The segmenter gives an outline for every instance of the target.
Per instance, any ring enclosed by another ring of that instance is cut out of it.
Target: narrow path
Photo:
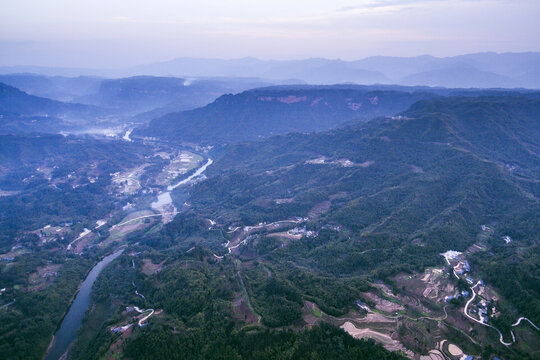
[[[2,309],[6,308],[14,303],[15,303],[16,299],[14,299],[14,300],[9,303],[8,303],[4,305],[0,306],[0,309]]]
[[[258,319],[256,323],[260,324],[262,320],[261,314],[260,316],[254,309],[250,300],[250,298],[246,288],[243,281],[240,271],[238,261],[234,263],[237,271],[237,276],[238,282],[240,286],[246,301],[248,307],[251,312],[256,315]]]
[[[233,233],[234,232],[240,228],[242,227],[239,226],[237,226],[231,230],[226,233],[230,234],[228,233]]]
[[[146,301],[146,297],[145,299],[144,295],[139,293],[135,284],[133,280],[132,283],[132,284],[135,288],[135,294],[139,296],[144,299],[145,303]]]
[[[389,315],[386,315],[380,312],[374,312],[379,314],[386,318],[391,319],[397,319],[401,317],[404,317],[412,321],[417,321],[425,319],[435,321],[443,321],[447,319],[448,315],[446,309],[448,305],[443,306],[444,316],[441,318],[433,318],[428,316],[424,316],[417,318],[412,318],[408,316],[402,315],[393,316]]]

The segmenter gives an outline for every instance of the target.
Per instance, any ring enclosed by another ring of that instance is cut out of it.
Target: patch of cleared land
[[[46,243],[58,239],[62,239],[71,231],[69,227],[55,226],[48,225],[40,229],[32,232],[39,236],[42,243]]]
[[[184,174],[197,167],[203,161],[203,157],[199,155],[186,151],[182,151],[177,154],[170,154],[170,161],[168,165],[164,167],[160,174],[159,173],[155,179],[156,185],[161,186],[165,186],[169,185],[174,182],[175,179]]]
[[[330,209],[331,203],[330,201],[323,201],[323,202],[316,204],[308,213],[308,218],[312,219],[318,217],[323,214],[327,212]]]
[[[448,346],[448,350],[450,354],[454,356],[459,357],[463,355],[463,351],[457,346],[453,344],[449,344]]]
[[[103,247],[108,245],[113,242],[121,240],[130,233],[135,231],[140,230],[148,226],[154,222],[157,217],[147,217],[150,215],[156,215],[155,213],[149,210],[144,210],[140,211],[134,212],[127,216],[119,223],[115,225],[110,228],[110,234],[108,238],[99,245]]]
[[[144,260],[143,258],[143,263],[142,272],[146,275],[150,275],[155,274],[161,271],[162,269],[163,263],[166,261],[164,260],[158,264],[154,264],[151,259],[149,259],[145,258]]]
[[[50,264],[43,267],[38,267],[36,272],[31,274],[28,279],[28,283],[27,290],[32,291],[37,291],[42,289],[52,284],[52,283],[57,275],[57,271],[61,268],[62,264]]]
[[[407,349],[398,341],[393,339],[390,335],[379,332],[366,328],[361,329],[356,327],[352,322],[347,321],[340,327],[352,336],[357,339],[370,338],[378,342],[382,343],[385,348],[391,351],[403,351],[412,358],[414,355],[411,351]]]
[[[250,308],[243,293],[240,293],[238,297],[233,301],[233,310],[236,318],[247,323],[247,324],[251,324],[258,323],[259,318]]]
[[[112,173],[112,181],[117,187],[119,192],[126,194],[134,194],[142,188],[139,179],[141,175],[145,172],[145,168],[150,164],[144,164],[138,167],[122,172]]]
[[[363,296],[368,299],[375,303],[375,308],[384,312],[392,313],[393,312],[397,311],[404,310],[403,306],[394,302],[384,299],[375,294],[371,293],[364,293]]]

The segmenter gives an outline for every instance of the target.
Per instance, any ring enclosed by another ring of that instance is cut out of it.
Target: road
[[[137,287],[136,286],[134,282],[135,281],[132,281],[132,285],[134,286],[136,290],[135,289],[135,294],[139,296],[144,299],[146,303],[146,299],[143,294],[138,293]]]
[[[91,230],[84,228],[83,232],[74,240],[68,244],[67,249],[68,251],[71,250],[72,246],[72,244],[76,242],[92,232]]]
[[[412,318],[408,316],[402,315],[392,316],[383,314],[379,312],[376,312],[386,318],[391,319],[397,319],[401,317],[404,317],[412,321],[417,321],[425,319],[435,321],[442,321],[446,320],[448,316],[447,311],[446,309],[448,305],[443,306],[444,316],[441,318],[435,318],[427,316],[423,316],[418,318]]]
[[[499,339],[501,343],[502,344],[506,346],[512,345],[515,341],[515,338],[513,333],[511,333],[513,340],[512,342],[508,343],[504,341],[503,335],[499,329],[489,324],[487,324],[475,318],[468,314],[468,310],[467,312],[469,306],[475,298],[476,294],[474,290],[475,287],[480,284],[479,280],[475,285],[471,287],[472,295],[470,299],[467,302],[464,308],[464,314],[470,319],[484,326],[486,326],[495,329],[498,333],[500,337]]]
[[[303,221],[304,220],[280,220],[282,221],[277,221],[272,223],[259,225],[253,226],[246,226],[244,227],[244,231],[247,232],[255,229],[259,229],[265,227],[271,226],[276,224],[287,223],[299,223]]]
[[[175,215],[179,213],[180,212],[170,212],[168,213],[164,213],[148,215],[140,216],[126,221],[122,223],[116,224],[114,225],[110,228],[111,230],[119,226],[122,226],[141,219],[146,218],[162,216],[167,215]]]
[[[244,234],[245,234],[253,230],[261,229],[267,227],[273,226],[274,225],[288,223],[292,223],[296,224],[301,222],[305,220],[281,220],[279,221],[273,222],[268,224],[264,224],[252,226],[245,226],[243,229]],[[247,243],[246,239],[239,241],[239,243],[233,246],[230,246],[230,239],[225,246],[228,250],[229,255],[232,251],[232,250],[237,248],[241,245]],[[239,226],[238,226],[231,230],[226,233],[232,233],[239,229],[241,227]],[[223,257],[220,257],[214,254],[215,257],[220,259]]]
[[[516,323],[512,324],[513,327],[518,326],[521,322],[523,320],[528,321],[536,330],[540,331],[540,328],[535,325],[532,321],[525,317],[520,317],[517,321]]]
[[[16,300],[14,298],[14,300],[9,303],[8,303],[4,305],[0,306],[0,309],[3,309],[13,304],[13,302],[14,304]]]
[[[150,311],[150,313],[139,320],[138,325],[140,327],[143,325],[146,320],[154,314],[154,309],[146,309],[142,310],[135,306],[134,309],[136,311],[142,314],[143,313]]]

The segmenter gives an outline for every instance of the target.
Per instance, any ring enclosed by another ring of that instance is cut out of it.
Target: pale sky
[[[509,52],[540,51],[540,0],[250,0],[0,0],[0,65],[32,65],[90,67],[120,67],[167,60],[177,57],[234,58],[251,56],[263,59],[296,59],[314,57],[350,60],[376,55],[411,56],[426,54],[445,56],[484,51]]]

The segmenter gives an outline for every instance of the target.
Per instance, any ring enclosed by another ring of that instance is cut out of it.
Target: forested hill
[[[274,135],[292,132],[308,132],[328,130],[345,124],[353,120],[367,120],[377,116],[392,115],[408,108],[413,102],[435,96],[432,92],[416,91],[409,92],[363,87],[332,86],[328,87],[287,87],[283,86],[250,90],[237,95],[225,95],[205,107],[189,111],[168,114],[151,122],[148,127],[136,129],[133,135],[141,137],[157,137],[175,141],[191,142],[212,144],[254,140]]]
[[[95,106],[63,102],[37,96],[31,95],[16,88],[0,82],[0,134],[51,133],[57,133],[63,130],[68,129],[77,128],[90,122],[94,122],[99,117],[104,116],[104,110]]]
[[[316,221],[315,229],[329,223],[338,224],[351,232],[350,240],[334,239],[322,243],[280,250],[280,257],[322,272],[342,275],[368,271],[378,277],[404,270],[413,271],[441,262],[440,253],[449,249],[463,251],[474,244],[481,224],[497,224],[502,234],[509,233],[520,238],[520,246],[537,248],[540,204],[540,192],[533,159],[537,157],[538,137],[533,138],[539,122],[532,114],[539,105],[538,101],[512,97],[496,98],[449,98],[447,108],[434,101],[415,105],[407,114],[409,118],[381,118],[362,125],[315,134],[292,134],[275,137],[263,141],[230,146],[209,170],[210,179],[192,188],[190,202],[195,213],[230,223],[252,224],[262,221],[274,221],[294,216],[307,216],[318,204],[327,203],[328,211]],[[519,298],[520,311],[540,320],[537,310],[540,284],[531,284],[534,265],[513,247],[500,249],[505,255],[495,267],[503,266],[507,261],[522,263],[514,278],[505,281],[506,296]],[[512,148],[490,146],[502,138],[514,138],[527,151],[528,157],[516,157]],[[520,167],[519,171],[533,179],[524,179],[511,168],[492,160],[512,158]],[[489,120],[473,114],[481,114],[482,110],[490,114]],[[485,135],[472,145],[478,131]],[[530,139],[531,145],[524,146],[525,139]]]
[[[537,171],[539,160],[540,121],[538,114],[540,107],[540,100],[517,96],[491,96],[487,97],[441,97],[419,101],[397,116],[376,118],[370,121],[318,134],[295,134],[273,137],[265,141],[242,143],[226,147],[226,153],[210,171],[222,167],[218,172],[231,168],[251,168],[260,170],[269,167],[287,166],[301,160],[317,155],[351,157],[364,156],[368,154],[358,144],[376,139],[388,143],[383,152],[392,152],[393,143],[400,142],[400,147],[413,146],[413,144],[425,143],[431,146],[446,146],[462,150],[467,150],[476,156],[509,165],[505,168],[512,173],[524,173],[538,177]]]
[[[86,115],[99,113],[99,108],[91,106],[79,104],[66,103],[41,97],[30,95],[14,87],[0,83],[0,113],[14,113],[22,115],[66,116],[71,115]]]
[[[521,97],[506,96],[508,97],[483,97],[471,99],[461,97],[420,101],[403,113],[404,116],[418,119],[414,125],[410,122],[405,126],[410,131],[403,131],[404,136],[431,138],[441,137],[437,141],[451,141],[487,159],[495,161],[508,168],[511,172],[532,178],[540,178],[540,104],[540,100]],[[448,131],[444,132],[437,131],[434,121],[440,126],[445,126]],[[425,130],[421,132],[415,126],[423,126]]]

